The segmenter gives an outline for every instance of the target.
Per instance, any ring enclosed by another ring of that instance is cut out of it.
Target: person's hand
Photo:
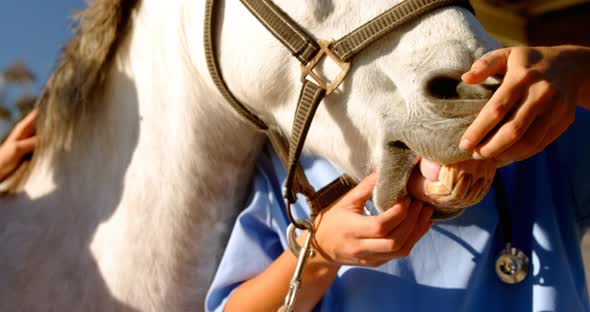
[[[7,178],[20,164],[24,156],[32,152],[35,148],[38,142],[38,138],[35,135],[35,120],[37,113],[35,109],[22,120],[18,123],[6,140],[0,147],[0,182]]]
[[[518,47],[501,49],[488,53],[474,63],[470,71],[461,76],[464,82],[472,84],[480,83],[492,75],[505,75],[501,85],[462,137],[460,148],[467,150],[473,150],[473,159],[495,158],[502,163],[523,160],[541,151],[567,129],[574,119],[576,107],[582,100],[577,98],[580,94],[580,82],[584,79],[578,75],[580,64],[580,59],[574,56],[576,47],[562,46],[558,47]]]
[[[363,180],[353,189],[331,207],[321,212],[315,220],[315,233],[313,245],[325,263],[337,265],[379,266],[395,258],[407,257],[417,241],[429,230],[433,223],[430,219],[433,211],[431,207],[427,207],[421,202],[407,198],[378,216],[364,216],[363,211],[366,201],[370,198],[377,179],[377,174],[371,174]],[[304,240],[301,234],[300,243]]]

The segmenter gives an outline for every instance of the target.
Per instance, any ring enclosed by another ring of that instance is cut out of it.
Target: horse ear
[[[21,191],[30,173],[32,165],[31,164],[31,160],[24,160],[19,166],[13,173],[0,183],[0,197],[4,195],[14,194]]]

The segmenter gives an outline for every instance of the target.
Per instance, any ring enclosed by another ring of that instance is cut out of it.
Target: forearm
[[[314,220],[315,235],[311,246],[318,250],[313,258],[308,259],[303,276],[303,281],[295,302],[295,311],[311,311],[318,303],[335,279],[341,264],[369,266],[377,267],[393,259],[406,256],[417,242],[431,226],[432,208],[424,207],[422,202],[406,198],[378,216],[363,216],[363,208],[378,181],[376,172],[361,180],[357,186],[328,208],[323,210]],[[225,306],[225,311],[275,311],[282,306],[289,288],[289,284],[297,264],[297,258],[287,249],[264,272],[238,286],[229,297]],[[301,246],[309,236],[306,230],[296,239]]]
[[[230,296],[225,307],[225,311],[275,311],[284,303],[284,299],[287,293],[291,279],[297,263],[297,258],[288,250],[287,250],[264,271],[257,276],[245,282],[236,289]],[[340,266],[330,264],[318,254],[312,258],[310,258],[306,267],[303,279],[302,286],[299,291],[295,308],[296,311],[310,311],[320,300],[332,283]],[[301,241],[302,236],[297,240]]]

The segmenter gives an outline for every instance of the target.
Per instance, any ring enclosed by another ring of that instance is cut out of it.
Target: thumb
[[[376,173],[372,173],[359,182],[359,184],[347,193],[342,199],[343,202],[347,202],[349,205],[356,206],[364,207],[364,205],[369,199],[372,195],[375,186],[377,182],[378,173],[374,172]]]

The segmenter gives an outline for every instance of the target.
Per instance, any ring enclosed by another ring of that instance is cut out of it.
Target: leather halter
[[[211,77],[223,96],[239,114],[268,136],[288,173],[285,188],[285,198],[288,217],[295,226],[301,229],[306,228],[292,217],[290,206],[297,201],[297,193],[305,195],[312,210],[312,217],[324,208],[329,206],[356,185],[355,180],[345,174],[322,189],[316,192],[307,180],[299,163],[302,148],[316,110],[323,98],[336,90],[347,74],[352,58],[365,48],[391,31],[428,13],[439,8],[455,5],[474,11],[467,0],[405,0],[338,40],[332,41],[316,40],[308,34],[284,12],[269,0],[240,0],[248,9],[301,63],[302,73],[301,80],[303,84],[297,107],[290,140],[285,137],[276,125],[266,123],[256,116],[231,93],[222,76],[216,53],[215,33],[217,29],[217,0],[206,0],[204,36],[206,60]],[[326,56],[330,57],[342,70],[332,82],[326,82],[314,73],[314,67]]]

